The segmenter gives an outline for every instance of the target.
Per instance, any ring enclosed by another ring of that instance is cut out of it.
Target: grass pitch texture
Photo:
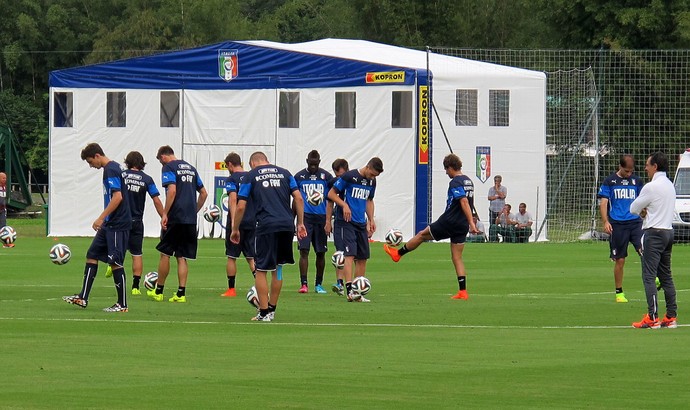
[[[60,238],[74,253],[67,266],[51,265],[47,252],[56,241],[52,238],[26,238],[20,233],[15,249],[0,249],[0,332],[4,346],[0,351],[0,408],[306,408],[310,409],[337,408],[649,408],[651,399],[669,408],[685,408],[690,401],[690,330],[683,324],[690,323],[690,246],[674,247],[673,270],[678,291],[679,329],[641,330],[630,328],[646,311],[638,256],[628,257],[624,289],[630,303],[614,303],[613,278],[607,243],[535,244],[467,244],[465,251],[470,299],[466,302],[448,299],[458,289],[447,244],[425,244],[396,265],[384,254],[379,243],[374,243],[367,272],[372,284],[371,303],[348,303],[338,295],[298,294],[299,276],[296,265],[285,269],[283,291],[274,323],[256,323],[249,320],[255,313],[243,297],[253,281],[244,260],[238,261],[237,298],[219,297],[226,288],[224,247],[222,240],[200,240],[198,260],[191,261],[186,304],[167,303],[177,284],[174,266],[165,288],[166,302],[156,303],[143,296],[129,297],[129,313],[105,313],[100,310],[115,303],[113,280],[104,278],[105,266],[101,264],[87,310],[66,304],[60,297],[78,292],[82,280],[83,258],[91,238]],[[154,239],[145,240],[144,271],[156,270],[158,258]],[[324,284],[329,289],[334,280],[333,268],[328,264]],[[309,287],[313,293],[313,252],[310,260]],[[132,279],[128,261],[128,288]]]

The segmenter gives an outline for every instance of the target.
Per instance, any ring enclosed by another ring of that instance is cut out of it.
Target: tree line
[[[53,70],[149,54],[162,51],[183,49],[228,40],[267,40],[292,43],[327,38],[355,38],[414,48],[429,46],[466,48],[575,49],[609,48],[618,49],[669,49],[690,47],[690,0],[661,0],[649,2],[628,0],[195,0],[1,0],[3,15],[0,22],[0,97],[0,123],[8,123],[15,131],[31,166],[37,170],[47,171],[48,73]]]

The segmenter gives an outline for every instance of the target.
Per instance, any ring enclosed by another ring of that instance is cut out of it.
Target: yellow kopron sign
[[[374,72],[366,73],[366,83],[405,83],[405,71],[399,71],[397,72]]]
[[[428,164],[429,160],[429,140],[430,106],[429,93],[428,86],[419,86],[419,99],[418,103],[419,107],[418,126],[418,139],[419,137],[418,146],[418,164]]]

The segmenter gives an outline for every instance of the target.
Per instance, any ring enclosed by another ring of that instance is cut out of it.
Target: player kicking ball
[[[479,233],[473,221],[471,207],[468,197],[468,193],[473,191],[473,186],[471,180],[461,172],[462,163],[459,157],[453,153],[444,158],[443,165],[446,173],[451,179],[448,190],[446,209],[439,219],[420,231],[401,248],[397,249],[384,244],[384,249],[394,262],[399,262],[404,255],[414,250],[424,242],[430,240],[439,241],[445,239],[450,239],[451,254],[457,277],[459,289],[451,298],[465,300],[469,298],[466,288],[466,271],[462,257],[467,233]]]

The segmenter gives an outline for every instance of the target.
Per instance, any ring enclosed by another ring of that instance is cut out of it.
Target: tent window
[[[463,89],[457,89],[456,95],[455,122],[456,126],[477,126],[477,108],[478,92],[477,90]]]
[[[335,92],[335,128],[356,128],[356,92]]]
[[[299,120],[300,114],[299,110],[300,106],[300,92],[280,92],[279,103],[279,128],[299,128]]]
[[[54,95],[54,127],[73,127],[73,92],[56,92]]]
[[[107,127],[126,127],[126,92],[107,92]]]
[[[177,91],[162,91],[160,94],[160,127],[168,127],[179,128],[180,93]]]
[[[392,128],[412,128],[412,91],[392,91],[392,115],[391,124]]]
[[[490,100],[489,115],[489,126],[509,126],[510,90],[490,90],[489,93]]]

